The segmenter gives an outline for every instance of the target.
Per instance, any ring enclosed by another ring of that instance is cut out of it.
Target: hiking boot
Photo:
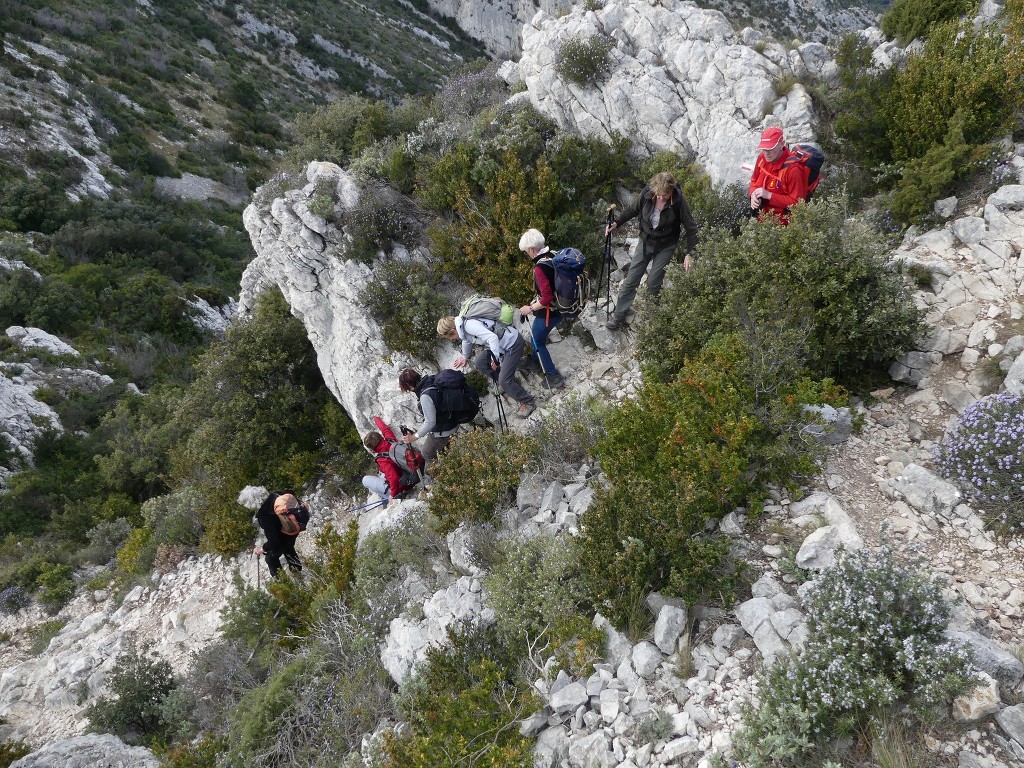
[[[535,409],[535,405],[528,403],[522,403],[516,412],[516,416],[521,419],[528,419]]]
[[[626,324],[624,319],[613,316],[606,322],[606,329],[613,331],[618,330],[624,328]]]
[[[560,389],[566,387],[565,379],[561,374],[557,372],[553,374],[549,374],[545,376],[545,384],[548,389]]]

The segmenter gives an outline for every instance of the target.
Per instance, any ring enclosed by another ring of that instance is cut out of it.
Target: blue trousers
[[[538,361],[544,373],[548,375],[559,374],[555,366],[547,349],[546,343],[551,330],[558,325],[562,317],[558,312],[542,309],[533,313],[531,327],[534,351],[530,358]]]

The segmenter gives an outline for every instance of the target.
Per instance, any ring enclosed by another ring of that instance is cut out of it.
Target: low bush
[[[46,610],[52,614],[57,612],[74,596],[76,587],[72,577],[73,568],[69,565],[59,564],[51,564],[45,567],[35,581],[38,588],[37,595],[40,602]]]
[[[897,219],[905,223],[919,222],[932,212],[934,201],[943,198],[951,191],[955,181],[971,173],[973,163],[969,162],[976,149],[963,140],[963,116],[959,113],[949,121],[948,130],[942,143],[935,144],[921,157],[910,160],[904,164],[901,179],[892,195],[890,209]]]
[[[420,228],[408,203],[399,199],[396,193],[385,187],[370,188],[364,189],[357,208],[347,211],[344,215],[342,223],[348,238],[343,251],[343,258],[370,264],[380,251],[387,252],[397,245],[410,249],[419,243]]]
[[[503,433],[498,430],[477,430],[455,436],[446,451],[439,457],[434,470],[435,488],[429,504],[430,513],[437,518],[439,531],[445,535],[463,522],[485,523],[491,521],[501,505],[510,503],[514,498],[522,474],[534,459],[536,448],[535,440],[513,432]]]
[[[227,738],[228,749],[224,759],[227,766],[247,767],[257,763],[275,765],[304,765],[313,768],[334,768],[351,752],[357,751],[365,734],[373,731],[380,721],[394,717],[390,677],[379,661],[379,637],[361,617],[350,613],[340,602],[328,605],[298,654],[277,669],[264,686],[246,693],[233,710]]]
[[[35,657],[41,655],[48,647],[50,643],[61,631],[67,623],[67,619],[53,619],[34,626],[29,630],[28,635],[31,640],[31,644],[28,651],[29,655]]]
[[[87,709],[86,714],[92,732],[116,734],[128,743],[154,743],[166,733],[166,724],[161,716],[161,708],[165,699],[175,687],[176,683],[171,665],[152,650],[152,644],[142,643],[129,639],[118,656],[106,684],[110,694],[102,697]]]
[[[506,646],[533,660],[537,667],[543,668],[548,657],[556,657],[559,668],[565,669],[576,678],[585,677],[592,673],[592,664],[602,657],[604,632],[593,627],[590,612],[583,609],[586,602],[582,583],[578,577],[578,566],[565,542],[553,537],[539,536],[527,539],[515,538],[499,542],[497,562],[485,579],[490,605],[496,614],[498,639]]]
[[[692,601],[711,600],[728,603],[734,598],[740,564],[731,560],[729,539],[709,532],[710,524],[765,491],[768,484],[792,484],[797,477],[817,471],[813,459],[815,446],[802,440],[803,405],[825,402],[840,404],[841,396],[829,382],[787,381],[789,369],[777,370],[756,354],[757,349],[739,337],[720,337],[686,363],[668,384],[648,375],[635,401],[627,401],[607,419],[607,435],[595,449],[611,487],[598,493],[580,522],[581,534],[575,541],[577,556],[597,608],[623,627],[644,616],[643,599],[654,589]]]
[[[117,550],[127,538],[131,529],[129,521],[122,517],[111,520],[103,521],[87,532],[86,536],[90,544],[82,553],[82,560],[99,565],[104,565],[110,562]]]
[[[600,85],[608,73],[608,54],[615,46],[615,39],[601,35],[595,35],[588,37],[572,37],[563,42],[557,54],[555,68],[556,73],[570,82],[583,87]]]
[[[387,260],[376,268],[361,297],[362,305],[381,327],[383,340],[390,350],[407,354],[418,359],[428,359],[437,345],[436,320],[449,311],[448,303],[438,291],[440,277],[428,266],[416,261]]]
[[[528,688],[515,680],[501,646],[492,630],[472,628],[449,629],[449,644],[443,648],[430,647],[426,662],[406,684],[399,699],[399,712],[411,728],[400,736],[392,732],[385,737],[383,768],[459,768],[470,765],[492,768],[527,768],[533,764],[531,740],[520,735],[516,721],[539,709],[540,703]]]
[[[549,477],[574,478],[580,465],[591,462],[595,446],[606,436],[605,421],[611,410],[596,398],[587,399],[577,394],[558,400],[542,421],[538,435],[539,458],[543,473]]]
[[[984,144],[1006,126],[1015,105],[1020,103],[1024,84],[1011,78],[1008,71],[1006,43],[999,32],[987,29],[976,31],[968,20],[961,23],[948,22],[935,28],[919,55],[911,56],[887,95],[886,109],[887,133],[893,149],[893,158],[900,161],[923,156],[932,146],[942,141],[947,132],[947,122],[958,113],[962,115],[964,140],[970,144]]]
[[[389,528],[368,535],[359,547],[355,565],[355,593],[365,615],[380,616],[380,621],[387,623],[398,614],[402,607],[400,598],[401,586],[406,574],[414,574],[431,586],[437,581],[436,563],[447,561],[447,545],[444,538],[435,532],[436,520],[423,512],[410,512],[403,520],[401,527]]]
[[[943,638],[949,615],[939,579],[925,575],[928,564],[920,558],[901,559],[885,545],[875,553],[867,550],[846,554],[814,583],[807,601],[808,639],[802,655],[782,658],[759,675],[759,704],[748,706],[744,714],[744,727],[735,742],[736,757],[749,766],[803,766],[815,749],[854,733],[865,733],[878,713],[895,712],[906,706],[926,723],[936,717],[936,708],[976,685],[969,648]]]
[[[30,754],[34,751],[31,745],[19,740],[7,739],[0,743],[0,768],[8,768],[14,762],[25,756]]]
[[[887,37],[898,40],[904,46],[915,39],[927,36],[932,27],[939,23],[958,19],[977,5],[976,0],[895,0],[881,18],[881,29]]]
[[[914,306],[902,277],[887,266],[883,241],[865,226],[847,218],[847,209],[841,201],[824,199],[796,207],[788,227],[749,220],[736,239],[723,232],[713,234],[698,247],[697,266],[683,279],[672,279],[640,332],[637,352],[652,373],[662,380],[669,380],[716,335],[736,331],[764,339],[769,328],[773,335],[783,334],[796,353],[796,362],[815,376],[851,381],[910,349],[922,332],[922,312]]]
[[[220,641],[205,647],[195,655],[185,676],[164,700],[161,709],[161,716],[168,725],[168,736],[176,741],[191,741],[200,733],[221,734],[227,731],[229,713],[245,693],[264,684],[270,671],[254,659],[250,650],[240,642]]]
[[[31,596],[25,588],[19,585],[12,585],[0,591],[0,614],[8,615],[16,613],[31,604]]]
[[[1024,396],[1003,393],[984,397],[967,407],[954,428],[947,433],[936,449],[936,459],[941,473],[956,483],[969,497],[989,525],[1004,534],[1024,532]]]

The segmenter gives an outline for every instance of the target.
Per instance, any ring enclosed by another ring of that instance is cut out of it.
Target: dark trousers
[[[295,551],[295,540],[297,537],[281,535],[280,540],[280,552],[273,554],[269,552],[265,552],[265,559],[270,570],[271,576],[276,576],[281,567],[280,557],[283,555],[287,563],[290,570],[298,572],[302,570],[302,565]]]

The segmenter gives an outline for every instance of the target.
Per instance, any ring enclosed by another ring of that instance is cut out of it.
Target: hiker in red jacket
[[[371,492],[385,498],[396,498],[414,487],[418,481],[417,477],[406,472],[391,458],[387,455],[391,447],[399,443],[393,432],[381,418],[374,416],[373,420],[379,431],[370,431],[363,439],[364,446],[374,455],[376,463],[383,477],[370,475],[363,477],[362,484]]]
[[[759,152],[749,186],[750,204],[751,211],[760,211],[759,219],[765,218],[765,214],[776,217],[781,224],[789,224],[789,207],[808,197],[808,167],[800,163],[786,163],[792,153],[785,143],[782,128],[774,127],[763,131],[758,148]]]

